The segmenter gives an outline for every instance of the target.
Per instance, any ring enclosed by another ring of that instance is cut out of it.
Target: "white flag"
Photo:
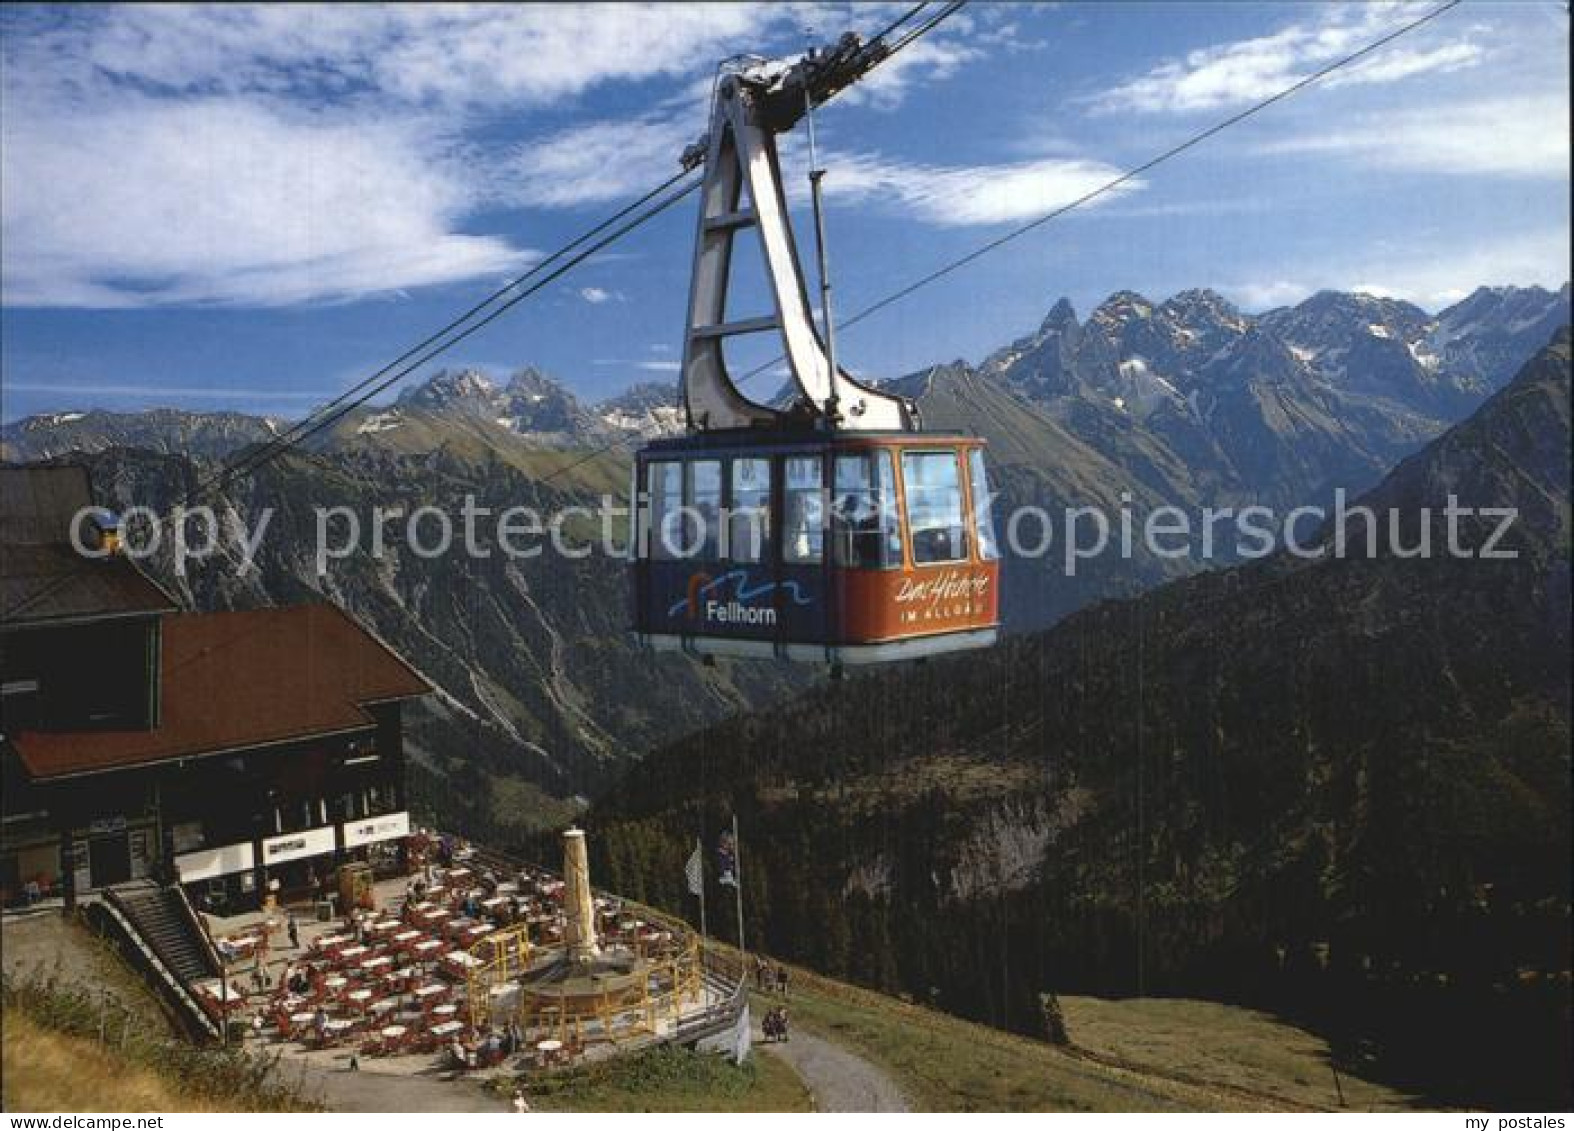
[[[734,836],[731,832],[724,831],[719,835],[717,848],[718,885],[739,887],[736,844]]]
[[[703,860],[701,847],[697,844],[685,867],[685,874],[689,892],[695,895],[703,895]]]

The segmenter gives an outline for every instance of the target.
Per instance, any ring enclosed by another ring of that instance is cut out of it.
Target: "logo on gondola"
[[[908,625],[948,621],[975,616],[988,610],[987,599],[990,581],[989,574],[947,569],[943,574],[919,580],[905,577],[893,599],[900,608],[901,624]]]
[[[779,590],[796,605],[805,606],[812,603],[802,592],[797,581],[774,582],[770,581],[751,586],[747,570],[733,570],[716,577],[703,572],[692,574],[688,579],[686,596],[670,605],[668,615],[674,617],[681,615],[687,620],[721,624],[774,626],[777,621],[777,610],[770,605],[758,605],[749,603],[761,597],[769,597]]]

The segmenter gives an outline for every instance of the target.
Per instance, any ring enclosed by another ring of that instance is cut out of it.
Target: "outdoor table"
[[[480,906],[489,911],[498,909],[507,905],[509,901],[507,896],[497,895],[482,901]]]
[[[290,1028],[293,1030],[299,1027],[309,1027],[315,1019],[315,1014],[312,1012],[300,1012],[289,1015]]]
[[[369,953],[369,948],[363,945],[357,945],[346,948],[340,952],[339,957],[344,960],[358,959]]]
[[[520,889],[518,883],[510,881],[497,884],[496,893],[500,897],[517,894]]]
[[[344,1033],[350,1030],[354,1027],[354,1022],[347,1019],[330,1019],[326,1024],[324,1028],[328,1033],[336,1035]]]
[[[442,961],[466,969],[482,965],[479,959],[464,951],[452,951],[443,956]]]
[[[373,996],[372,990],[367,989],[358,989],[349,992],[346,996],[349,1001],[359,1007],[364,1008]]]
[[[495,928],[489,924],[476,924],[464,929],[461,933],[467,943],[473,943],[482,937],[493,932]]]
[[[247,992],[232,981],[228,983],[228,996],[225,995],[224,984],[217,979],[210,979],[196,984],[196,988],[202,993],[212,998],[214,1002],[223,1005],[227,1008],[234,1008],[239,1005],[244,1004]]]
[[[323,988],[330,993],[336,993],[345,988],[348,984],[348,978],[336,975],[325,979],[323,983]]]
[[[407,1027],[395,1024],[384,1027],[380,1032],[381,1037],[390,1040],[396,1040],[405,1036],[408,1031]]]
[[[420,987],[413,992],[413,996],[420,1001],[424,1001],[434,996],[447,992],[448,988],[446,984],[440,983],[430,983]]]
[[[365,960],[360,963],[360,967],[363,971],[374,972],[381,968],[386,966],[391,967],[393,963],[393,956],[385,955],[379,955]]]
[[[374,933],[381,934],[386,934],[395,931],[402,925],[400,921],[396,919],[388,918],[373,922],[370,928]]]
[[[432,1016],[448,1019],[454,1018],[457,1014],[458,1008],[456,1004],[452,1003],[445,1003],[436,1006],[431,1010]]]
[[[374,1015],[380,1015],[392,1012],[397,1008],[398,1004],[397,1000],[393,998],[385,998],[371,1002],[368,1008],[369,1012]]]
[[[464,1026],[461,1022],[456,1020],[446,1022],[433,1026],[430,1032],[433,1036],[441,1037],[456,1033],[462,1030]]]
[[[397,945],[403,946],[414,942],[422,938],[424,933],[416,929],[407,929],[392,936],[391,941]]]
[[[444,944],[440,940],[430,939],[416,944],[411,950],[423,960],[429,960],[434,956],[434,952],[441,950]]]

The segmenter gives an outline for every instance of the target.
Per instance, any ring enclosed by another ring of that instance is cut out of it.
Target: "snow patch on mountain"
[[[389,431],[399,428],[404,422],[400,414],[396,409],[383,412],[374,413],[361,422],[356,429],[356,433],[362,435],[370,435]]]

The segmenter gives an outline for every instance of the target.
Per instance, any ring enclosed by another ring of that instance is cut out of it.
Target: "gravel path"
[[[799,1028],[795,1029],[787,1042],[762,1043],[761,1034],[755,1033],[756,1048],[782,1059],[794,1069],[811,1092],[815,1110],[822,1112],[907,1112],[908,1102],[897,1086],[882,1070],[841,1046]]]
[[[497,1113],[511,1110],[508,1101],[470,1081],[453,1081],[438,1075],[397,1075],[364,1070],[358,1072],[287,1062],[282,1069],[287,1079],[300,1071],[305,1094],[335,1111],[366,1113]]]

